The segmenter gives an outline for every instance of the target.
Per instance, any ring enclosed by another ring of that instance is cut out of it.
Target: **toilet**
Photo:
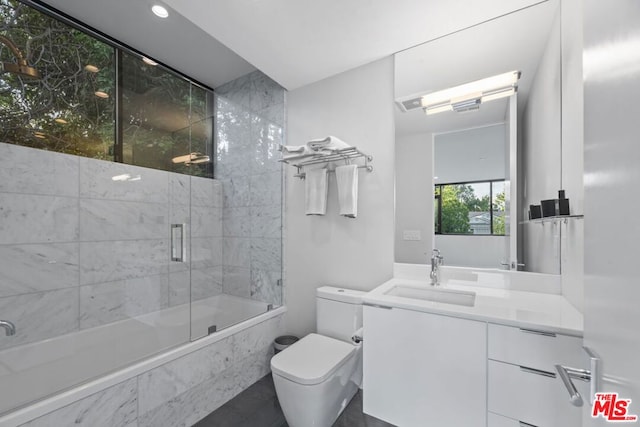
[[[352,342],[351,338],[357,330],[362,327],[362,297],[365,292],[325,286],[317,289],[316,294],[317,318],[317,333],[311,333],[273,357],[271,361],[272,374],[277,396],[289,427],[330,427],[348,404],[362,383],[362,347]]]

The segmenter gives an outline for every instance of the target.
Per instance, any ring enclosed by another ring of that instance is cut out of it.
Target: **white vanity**
[[[582,409],[571,405],[568,394],[556,372],[554,365],[584,366],[586,355],[582,348],[582,315],[560,295],[559,284],[552,283],[553,276],[474,269],[450,269],[441,287],[429,286],[427,266],[397,265],[395,277],[364,296],[364,321],[365,332],[364,363],[364,412],[398,426],[525,427],[580,426]],[[588,385],[580,383],[578,387],[583,395],[588,395]],[[455,275],[468,280],[475,277],[476,281],[455,279]],[[546,292],[531,292],[542,289]]]

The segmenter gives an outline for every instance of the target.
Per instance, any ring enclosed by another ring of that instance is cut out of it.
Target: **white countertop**
[[[581,337],[583,336],[583,315],[561,295],[505,289],[493,287],[484,287],[476,283],[457,280],[451,280],[443,284],[440,288],[456,290],[471,291],[476,292],[475,305],[470,307],[388,295],[384,294],[398,284],[431,287],[427,281],[401,278],[393,278],[374,289],[363,297],[364,303],[446,315],[524,328],[528,328]]]

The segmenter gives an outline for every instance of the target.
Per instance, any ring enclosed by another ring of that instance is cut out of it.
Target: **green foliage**
[[[116,137],[115,105],[117,96],[115,67],[117,50],[111,46],[15,0],[0,0],[0,33],[11,39],[23,53],[28,63],[40,72],[41,78],[32,81],[11,73],[0,73],[0,142],[4,142],[95,158],[114,160]],[[163,68],[146,64],[138,57],[121,52],[122,58],[121,116],[122,134],[121,144],[124,162],[148,167],[204,176],[212,176],[211,164],[187,166],[172,164],[171,158],[197,151],[211,154],[211,94]],[[0,44],[0,62],[16,62],[14,55],[6,46]],[[108,98],[95,96],[98,91],[106,93]],[[95,67],[93,71],[86,69],[87,64]]]
[[[472,233],[469,224],[469,209],[462,196],[466,192],[464,186],[443,186],[441,192],[441,200],[442,220],[441,229],[443,234],[467,234]]]
[[[505,211],[505,192],[503,191],[495,196],[495,200],[493,206],[493,210],[494,214],[493,219],[493,235],[505,235],[505,219],[504,215]]]

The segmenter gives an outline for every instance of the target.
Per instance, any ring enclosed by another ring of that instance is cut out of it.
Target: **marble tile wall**
[[[281,271],[282,259],[282,164],[278,161],[280,154],[278,147],[284,143],[285,111],[285,90],[260,71],[256,71],[216,89],[216,178],[223,182],[224,208],[222,212],[223,222],[223,291],[229,294],[246,297],[278,305],[282,303]]]
[[[219,181],[34,149],[8,144],[0,144],[0,318],[15,322],[18,333],[10,338],[0,334],[0,350],[136,316],[178,304],[188,303],[191,295],[197,300],[222,293],[223,264],[222,185]],[[188,250],[186,263],[170,262],[170,224],[185,223],[187,236],[192,237]]]
[[[270,372],[270,359],[273,354],[272,341],[282,333],[282,316],[277,316],[137,376],[93,395],[21,425],[27,427],[76,425],[90,427],[169,427],[190,426],[218,408]]]

